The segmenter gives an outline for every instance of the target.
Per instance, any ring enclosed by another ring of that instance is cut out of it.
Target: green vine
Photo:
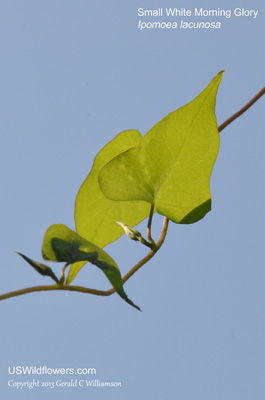
[[[163,245],[167,232],[169,221],[182,224],[194,223],[203,218],[211,209],[210,180],[212,169],[218,153],[220,132],[241,115],[265,94],[265,87],[237,112],[217,127],[215,113],[215,103],[217,90],[222,78],[221,71],[193,101],[168,115],[157,124],[144,136],[135,130],[125,131],[121,133],[104,147],[96,157],[91,171],[77,194],[75,209],[76,232],[61,224],[53,225],[48,228],[43,238],[42,255],[44,260],[64,262],[60,280],[49,266],[33,260],[21,253],[17,253],[38,272],[54,280],[56,284],[31,287],[13,291],[0,295],[0,301],[28,293],[43,291],[65,290],[107,297],[115,292],[129,304],[140,310],[128,297],[123,288],[124,283],[155,255]],[[102,248],[117,239],[125,232],[130,239],[138,241],[149,248],[148,254],[134,266],[122,277],[115,261]],[[99,290],[70,284],[86,262],[92,263],[102,270],[112,286],[109,290]],[[155,243],[151,230],[154,212],[164,215],[163,225],[159,239]],[[147,217],[147,240],[133,227]],[[70,266],[67,278],[65,273],[68,266]],[[126,222],[119,222],[122,218]]]

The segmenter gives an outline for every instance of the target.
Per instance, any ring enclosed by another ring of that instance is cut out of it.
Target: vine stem
[[[220,132],[225,128],[232,122],[240,116],[246,111],[260,98],[265,94],[265,87],[263,87],[249,102],[238,111],[225,121],[218,127],[218,131]]]
[[[63,283],[59,283],[61,284],[46,285],[31,287],[18,290],[6,293],[0,296],[0,301],[13,297],[19,296],[24,294],[42,291],[50,291],[61,290],[72,291],[90,294],[101,296],[107,296],[111,295],[116,292],[114,288],[105,291],[83,287],[82,286],[66,285]],[[162,245],[165,239],[167,231],[169,220],[167,217],[164,217],[163,225],[161,233],[155,249],[150,250],[148,254],[141,260],[122,278],[122,282],[124,283],[137,271],[146,263],[152,258]],[[65,269],[66,265],[62,268]]]
[[[152,221],[154,210],[154,204],[152,204],[151,207],[148,221],[147,228],[147,237],[150,243],[153,244],[155,243],[153,239],[152,238],[151,231],[151,227]]]
[[[114,288],[104,291],[102,290],[92,289],[80,286],[69,285],[65,285],[63,281],[58,284],[31,287],[18,290],[10,292],[0,295],[0,300],[4,300],[13,297],[29,293],[43,291],[49,291],[62,290],[79,292],[102,296],[109,296],[115,292]],[[152,238],[151,233],[151,227],[153,214],[154,210],[154,206],[152,204],[149,216],[147,228],[147,236],[150,243],[155,245],[144,258],[137,263],[122,279],[123,284],[136,272],[153,257],[162,245],[165,239],[167,232],[169,220],[167,217],[164,217],[163,225],[161,233],[158,241],[156,245]],[[244,106],[237,112],[225,121],[218,127],[218,131],[220,132],[224,129],[231,123],[240,116],[246,111],[260,98],[265,94],[265,86]],[[63,267],[61,279],[64,280],[64,273],[66,265]]]
[[[83,293],[87,293],[96,295],[107,296],[106,292],[100,290],[87,288],[80,286],[69,285],[61,284],[54,284],[52,285],[46,285],[30,287],[23,289],[14,291],[1,295],[0,296],[0,300],[3,300],[9,298],[14,297],[25,294],[30,293],[42,291],[51,291],[60,290],[75,291]]]
[[[65,283],[65,271],[66,269],[69,265],[67,262],[63,267],[61,271],[61,276],[60,283],[63,284]]]

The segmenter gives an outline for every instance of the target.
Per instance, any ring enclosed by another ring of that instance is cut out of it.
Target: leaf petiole
[[[71,264],[67,263],[63,266],[63,267],[61,271],[60,285],[61,284],[65,284],[65,272],[66,268]]]

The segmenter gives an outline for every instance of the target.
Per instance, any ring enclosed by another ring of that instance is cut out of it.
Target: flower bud
[[[121,222],[116,221],[116,223],[120,225],[124,230],[126,235],[131,239],[135,241],[138,241],[150,248],[152,248],[152,245],[142,237],[141,233],[135,229],[130,227],[126,224]]]
[[[124,230],[126,235],[131,239],[135,241],[140,241],[140,240],[142,237],[141,233],[135,229],[130,227],[126,224],[121,222],[116,221],[116,223],[120,225]]]

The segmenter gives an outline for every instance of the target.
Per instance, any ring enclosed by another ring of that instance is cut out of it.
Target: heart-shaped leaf
[[[219,143],[219,135],[216,122],[215,111],[215,102],[217,90],[222,77],[221,71],[210,83],[193,101],[168,115],[157,124],[146,134],[138,147],[130,149],[115,157],[104,166],[99,175],[99,184],[104,195],[111,200],[120,201],[145,201],[154,205],[158,213],[168,217],[176,223],[193,223],[204,217],[211,208],[210,181],[211,172],[218,153]]]
[[[64,262],[70,264],[81,261],[87,261],[99,267],[104,273],[118,294],[127,302],[136,308],[140,310],[127,296],[124,290],[121,275],[117,265],[110,255],[100,248],[82,237],[63,224],[57,224],[49,226],[44,236],[42,250],[42,255],[45,260]]]

